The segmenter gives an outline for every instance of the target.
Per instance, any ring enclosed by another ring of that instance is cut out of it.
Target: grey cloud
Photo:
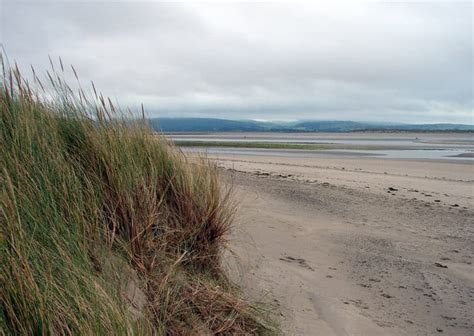
[[[328,119],[380,120],[419,122],[460,122],[473,123],[473,67],[472,2],[390,3],[380,2],[310,6],[290,4],[198,4],[138,2],[16,2],[3,0],[2,4],[1,37],[10,57],[16,59],[22,67],[32,64],[39,70],[48,67],[47,55],[60,56],[77,67],[83,79],[93,79],[104,92],[131,106],[144,102],[151,114],[170,115],[216,116],[230,118],[293,119],[303,118]]]

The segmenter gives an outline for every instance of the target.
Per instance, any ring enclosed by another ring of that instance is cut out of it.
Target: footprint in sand
[[[381,294],[381,296],[386,298],[389,299],[393,298],[394,296],[391,295],[386,293],[382,293],[384,294]]]
[[[280,259],[280,260],[291,263],[295,263],[304,268],[314,271],[314,269],[310,266],[307,264],[306,260],[300,258],[296,258],[289,256],[285,256],[281,258]]]

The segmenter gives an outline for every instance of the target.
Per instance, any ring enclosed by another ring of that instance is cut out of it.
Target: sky
[[[432,123],[442,122],[474,124],[473,105],[473,2],[445,1],[394,2],[378,1],[342,1],[218,2],[90,1],[42,1],[0,0],[0,40],[11,64],[16,61],[26,73],[32,64],[38,73],[44,73],[49,67],[48,54],[55,60],[60,56],[65,63],[74,65],[82,82],[88,84],[91,79],[100,90],[122,106],[136,107],[143,103],[150,117],[210,117],[232,119],[289,120],[311,119]]]

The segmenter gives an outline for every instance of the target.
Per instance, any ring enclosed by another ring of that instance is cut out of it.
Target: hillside
[[[201,118],[162,118],[160,119],[150,119],[150,125],[153,129],[168,132],[204,132],[213,131],[217,132],[234,131],[260,131],[265,128],[263,123],[250,121],[228,120],[223,119]]]
[[[366,131],[376,131],[399,132],[407,131],[426,132],[474,132],[474,125],[454,124],[411,124],[389,123],[379,123],[344,121],[300,121],[288,123],[289,122],[267,122],[248,120],[232,120],[208,118],[151,118],[149,121],[150,125],[155,131],[170,132],[265,132],[269,131],[278,132],[343,132]]]

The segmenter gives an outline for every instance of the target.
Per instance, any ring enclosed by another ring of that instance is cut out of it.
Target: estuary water
[[[166,135],[170,140],[200,142],[245,142],[299,144],[320,144],[329,148],[324,150],[243,148],[221,147],[216,146],[198,147],[183,147],[183,151],[204,152],[215,154],[280,156],[297,157],[346,157],[355,156],[400,159],[448,160],[474,162],[474,134],[468,133],[206,133],[204,134],[170,134]]]

